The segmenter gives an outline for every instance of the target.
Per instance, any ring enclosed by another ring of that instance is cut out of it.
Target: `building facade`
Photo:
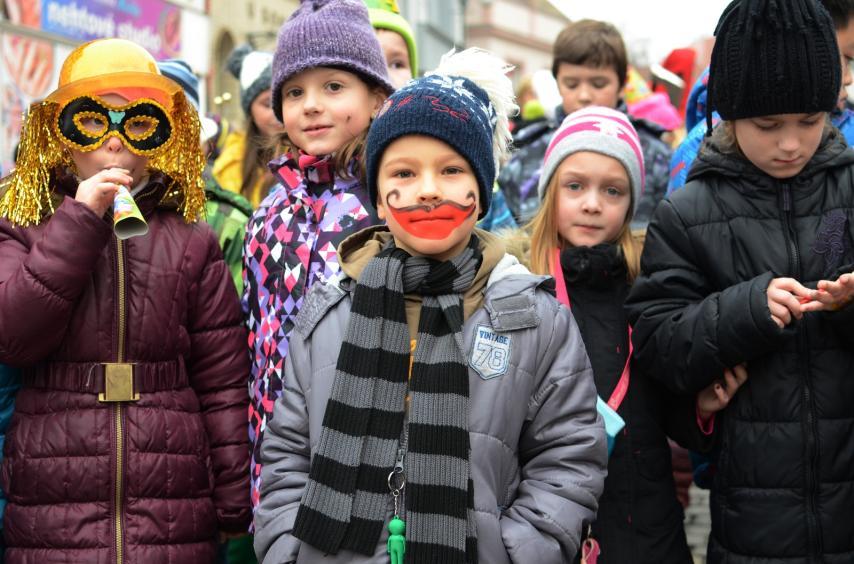
[[[415,34],[419,57],[419,63],[418,76],[437,66],[442,55],[455,47],[460,48],[466,46],[465,35],[465,8],[466,0],[398,0],[398,6],[402,14],[411,25]]]
[[[19,140],[24,113],[32,102],[40,100],[56,88],[62,62],[74,47],[86,41],[106,37],[121,37],[144,45],[157,59],[184,58],[201,76],[208,73],[208,19],[205,0],[0,0],[0,169],[5,174],[13,165],[13,154]]]
[[[569,23],[569,19],[547,0],[470,0],[466,2],[465,17],[466,46],[478,46],[493,52],[516,67],[512,76],[515,83],[541,69],[551,69],[553,43],[560,31]]]
[[[211,31],[211,39],[208,54],[212,70],[208,86],[208,100],[210,111],[217,113],[233,123],[242,124],[244,118],[239,102],[239,85],[225,67],[225,63],[233,48],[244,43],[248,43],[258,50],[274,51],[277,33],[280,27],[299,5],[299,0],[208,0]]]

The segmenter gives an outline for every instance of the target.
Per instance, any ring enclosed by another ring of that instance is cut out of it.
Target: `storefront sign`
[[[42,0],[41,26],[43,30],[73,39],[83,41],[105,37],[116,37],[131,40],[143,46],[157,58],[176,57],[180,52],[180,9],[161,0]]]
[[[181,9],[163,0],[5,0],[6,12],[13,23],[34,27],[76,41],[85,41],[106,37],[117,37],[131,40],[143,46],[157,58],[179,57],[181,42]]]

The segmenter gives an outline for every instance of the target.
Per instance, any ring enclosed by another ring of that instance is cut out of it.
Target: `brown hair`
[[[563,239],[558,232],[556,219],[559,185],[559,179],[558,175],[553,175],[547,187],[544,198],[538,212],[525,228],[531,235],[530,260],[531,271],[536,274],[550,274],[550,262],[552,250],[556,248],[562,249],[571,246],[570,242]],[[617,238],[617,243],[626,262],[629,282],[633,282],[639,273],[641,248],[630,228],[631,213],[635,204],[633,196],[630,207],[621,230]]]
[[[611,67],[616,73],[621,87],[626,84],[628,60],[626,49],[621,35],[617,29],[609,23],[595,20],[584,19],[571,23],[560,32],[553,46],[553,57],[552,74],[556,78],[561,63],[598,68]]]
[[[847,28],[851,19],[854,18],[854,0],[820,0],[820,2],[829,13],[834,23],[836,30],[843,30]]]
[[[241,193],[244,197],[251,201],[253,196],[254,187],[260,179],[265,179],[262,188],[262,198],[265,193],[275,182],[274,176],[267,173],[267,165],[275,156],[281,147],[277,139],[272,141],[262,133],[251,117],[250,117],[246,135],[245,146],[242,160]]]

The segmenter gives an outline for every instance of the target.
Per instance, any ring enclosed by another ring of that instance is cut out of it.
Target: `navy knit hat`
[[[170,59],[157,62],[158,69],[164,76],[174,81],[181,86],[184,91],[186,97],[198,113],[201,127],[200,134],[202,142],[206,142],[216,135],[218,131],[218,126],[214,121],[203,114],[200,110],[200,101],[198,92],[199,80],[188,63],[180,59]]]
[[[518,109],[513,102],[512,82],[504,75],[511,67],[487,52],[477,49],[470,49],[457,54],[445,55],[438,69],[422,78],[413,80],[386,100],[372,124],[366,142],[366,160],[367,186],[372,203],[376,207],[378,191],[377,180],[378,169],[385,149],[398,138],[409,135],[426,135],[445,142],[467,160],[478,182],[482,217],[488,212],[499,161],[506,153],[510,137],[506,117]]]
[[[157,66],[163,75],[171,79],[180,85],[184,91],[187,98],[197,111],[200,109],[200,104],[198,90],[199,81],[189,65],[186,61],[179,59],[169,59],[157,62]]]
[[[260,94],[271,87],[273,55],[267,52],[254,50],[250,45],[244,44],[234,49],[226,62],[226,66],[230,73],[240,82],[240,104],[246,116],[250,116],[251,104]]]
[[[273,63],[272,102],[276,117],[282,122],[282,87],[287,80],[305,70],[318,67],[335,67],[356,73],[369,82],[380,87],[388,94],[394,91],[388,75],[384,54],[370,22],[367,8],[361,0],[302,0],[300,6],[283,25],[279,33],[277,47]]]
[[[724,121],[778,114],[830,112],[835,108],[841,87],[841,66],[833,20],[817,0],[734,0],[724,11],[715,30],[716,40],[712,53],[708,86],[707,119],[711,133],[711,109],[718,111]]]

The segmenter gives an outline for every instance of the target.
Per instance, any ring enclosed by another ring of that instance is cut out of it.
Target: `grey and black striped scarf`
[[[482,260],[477,237],[473,234],[469,245],[456,257],[445,262],[412,256],[390,243],[366,266],[356,285],[348,325],[338,360],[334,383],[324,416],[320,441],[311,463],[308,483],[296,518],[293,535],[324,552],[334,554],[343,549],[374,555],[391,500],[387,480],[395,461],[404,422],[406,397],[409,392],[408,443],[405,466],[406,563],[477,563],[477,545],[473,506],[473,484],[470,476],[468,420],[469,385],[467,365],[463,351],[463,294],[470,288]],[[410,342],[405,310],[404,294],[420,294],[423,298],[411,376],[409,380]]]

